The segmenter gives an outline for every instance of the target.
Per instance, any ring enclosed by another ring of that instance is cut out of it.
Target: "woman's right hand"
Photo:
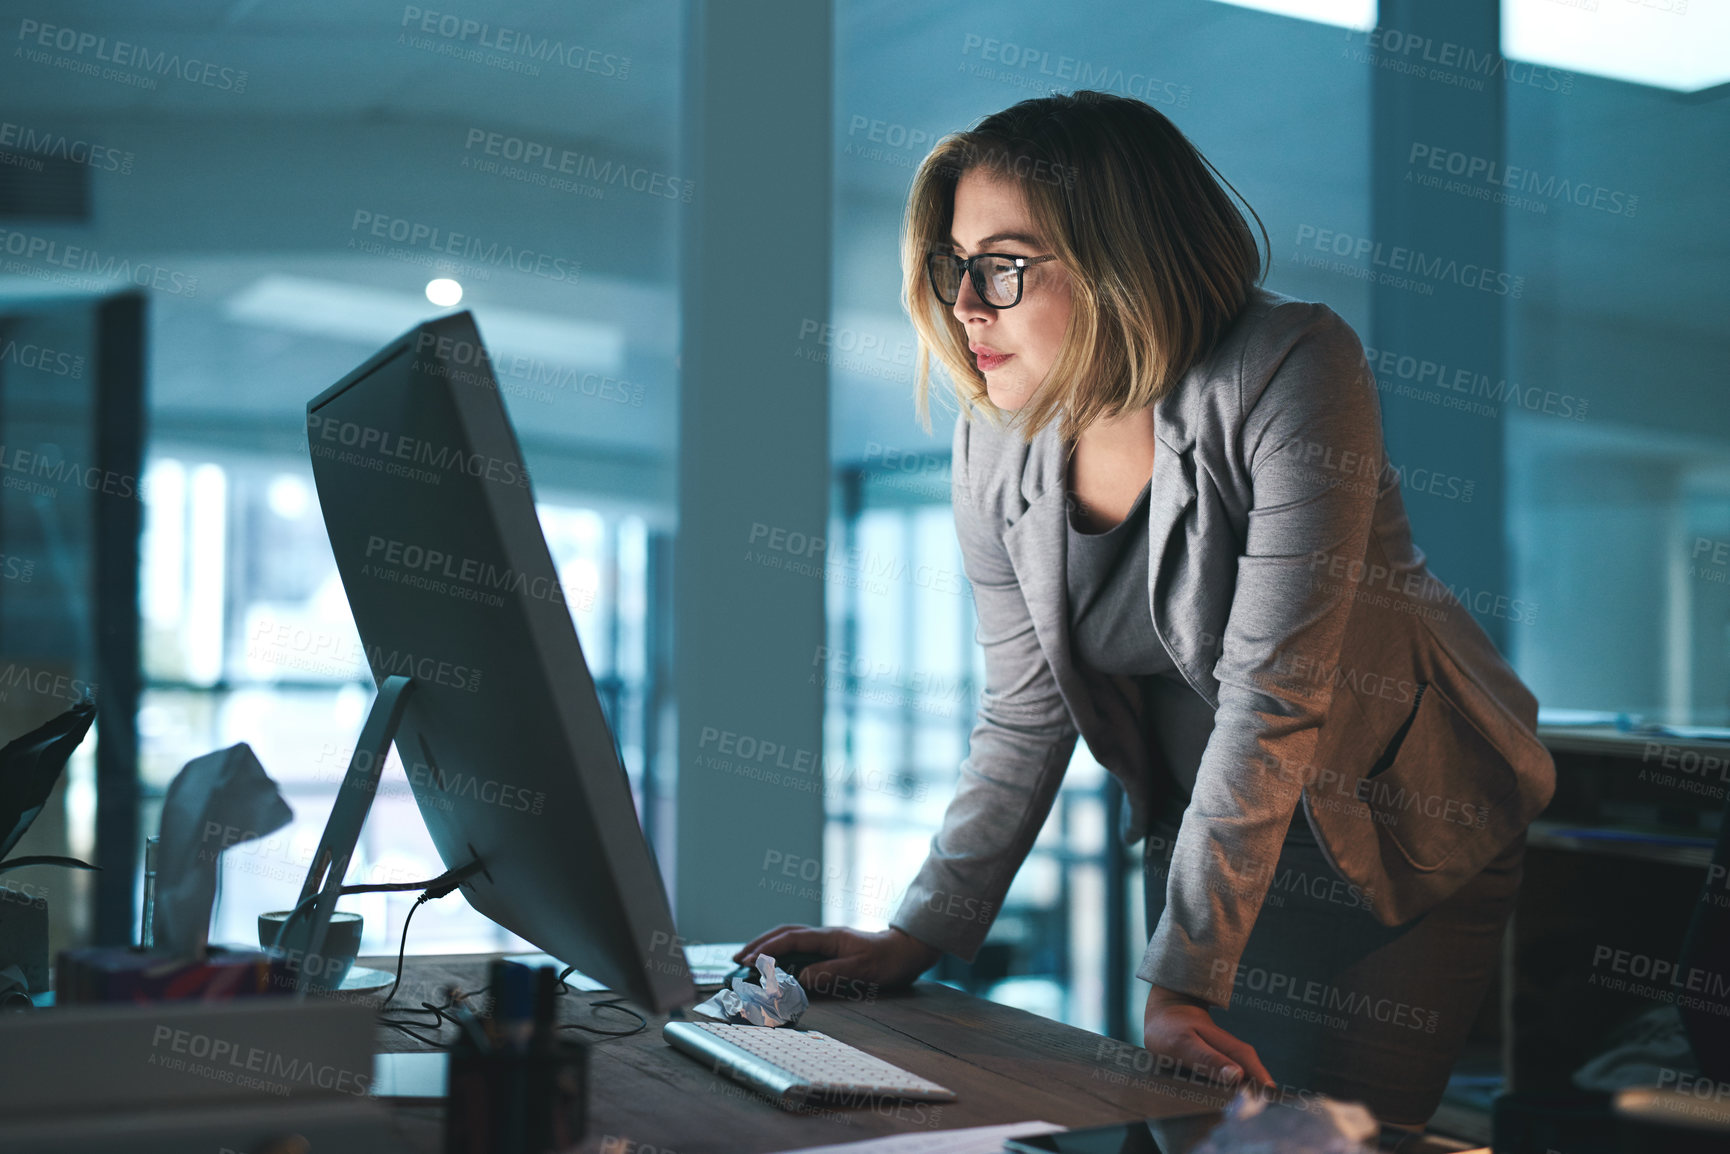
[[[823,955],[827,960],[807,964],[798,973],[799,984],[809,992],[824,993],[839,991],[838,981],[863,982],[887,989],[906,986],[937,961],[943,952],[895,928],[876,932],[863,932],[841,927],[813,927],[801,925],[782,925],[755,938],[734,955],[734,961],[752,966],[758,954],[765,953],[777,959],[798,951]]]

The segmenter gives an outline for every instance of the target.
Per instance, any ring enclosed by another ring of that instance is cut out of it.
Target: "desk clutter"
[[[277,831],[291,822],[293,813],[247,743],[241,743],[190,760],[168,785],[158,836],[146,839],[142,916],[136,946],[99,946],[64,950],[57,956],[53,1000],[61,1005],[188,1000],[215,1001],[341,988],[361,943],[361,917],[337,911],[317,955],[307,950],[307,910],[264,912],[259,917],[260,949],[211,946],[208,936],[223,851]],[[0,749],[0,858],[7,854],[29,828],[94,719],[96,706],[85,702]],[[49,999],[47,902],[42,901],[0,902],[0,1003],[21,1008]],[[22,864],[94,868],[74,859],[33,857],[0,860],[0,871]]]
[[[259,951],[210,948],[207,939],[221,851],[279,829],[291,820],[293,814],[247,744],[241,743],[190,761],[172,781],[163,807],[161,840],[152,838],[146,855],[144,915],[137,947],[93,947],[61,951],[55,996],[61,1004],[197,999],[217,1000],[295,991],[291,960]],[[70,758],[96,720],[95,702],[83,701],[0,749],[0,873],[23,865],[94,869],[78,859],[49,856],[9,856],[42,811]],[[49,994],[48,901],[44,897],[0,902],[0,1000],[22,1010]]]
[[[183,957],[126,947],[90,947],[61,951],[56,962],[55,1003],[60,1006],[121,1002],[182,1001],[222,1001],[271,995],[290,996],[294,991],[295,976],[284,959],[259,951],[210,947],[202,957]]]
[[[207,941],[221,852],[287,825],[293,814],[248,746],[240,744],[191,760],[174,779],[165,798],[160,839],[148,839],[143,912],[136,945],[67,948],[48,967],[49,909],[46,898],[0,902],[0,1006],[15,1012],[0,1014],[0,1151],[39,1154],[108,1149],[147,1154],[182,1154],[186,1150],[318,1151],[387,1154],[402,1150],[392,1114],[370,1096],[376,1027],[374,1007],[348,1000],[295,998],[299,972],[308,960],[287,950],[214,947]],[[78,859],[14,854],[95,719],[96,705],[86,700],[0,749],[0,871],[26,866],[94,869]]]
[[[462,1031],[450,1052],[445,1124],[445,1154],[533,1154],[571,1148],[585,1135],[589,1046],[573,1039],[558,1037],[556,1007],[559,979],[552,965],[535,969],[500,959],[490,966],[490,1012],[480,1017],[459,1001],[449,1012]]]

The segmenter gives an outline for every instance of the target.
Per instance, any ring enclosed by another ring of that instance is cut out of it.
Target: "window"
[[[307,461],[264,457],[217,458],[191,450],[155,456],[147,472],[143,577],[146,688],[140,716],[143,830],[153,834],[159,822],[162,792],[187,759],[245,740],[278,785],[296,816],[284,830],[231,847],[224,855],[212,940],[252,945],[259,911],[292,908],[347,768],[353,745],[375,690],[329,547]],[[540,520],[607,715],[616,733],[641,814],[645,735],[648,530],[639,516],[608,516],[548,493],[539,506]],[[423,826],[407,779],[393,748],[347,878],[352,882],[401,882],[436,877],[444,868]],[[524,943],[451,895],[417,914],[408,948],[417,954],[523,948]],[[342,904],[366,917],[364,951],[383,952],[399,944],[403,920],[419,895],[409,892],[347,896]]]

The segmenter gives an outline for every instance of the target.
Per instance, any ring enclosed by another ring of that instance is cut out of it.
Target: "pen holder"
[[[481,1051],[464,1038],[449,1053],[444,1154],[549,1154],[574,1148],[586,1132],[587,1044],[560,1038],[546,1052]]]

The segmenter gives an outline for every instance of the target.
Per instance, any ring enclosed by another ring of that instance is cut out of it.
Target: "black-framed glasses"
[[[932,252],[927,259],[927,272],[933,290],[943,305],[956,305],[963,276],[970,276],[975,292],[983,303],[994,309],[1003,309],[1015,306],[1022,298],[1025,268],[1057,258],[1053,255],[1030,258],[1000,253],[981,253],[965,260],[947,252]]]

